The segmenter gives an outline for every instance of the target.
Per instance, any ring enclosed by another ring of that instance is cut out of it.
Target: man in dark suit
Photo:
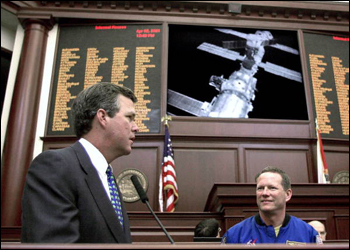
[[[131,243],[129,220],[124,206],[121,194],[113,176],[106,173],[112,161],[121,156],[130,154],[132,145],[138,130],[135,120],[135,111],[134,104],[137,100],[133,92],[126,88],[109,83],[99,83],[82,91],[75,100],[72,109],[74,115],[76,135],[80,139],[73,145],[63,149],[45,151],[33,160],[28,172],[22,200],[22,242],[83,243]],[[118,209],[111,204],[111,199],[119,204]],[[110,191],[112,185],[115,184],[114,191]]]

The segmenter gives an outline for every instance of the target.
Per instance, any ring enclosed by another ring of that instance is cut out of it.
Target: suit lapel
[[[107,224],[111,230],[114,236],[119,243],[127,242],[126,236],[120,224],[117,216],[102,184],[97,172],[90,160],[90,159],[82,145],[78,141],[72,146],[76,152],[78,158],[83,169],[86,174],[85,178],[86,182],[97,205]],[[123,205],[123,212],[124,218],[128,218],[125,215],[125,210]],[[124,227],[129,226],[128,222]],[[125,228],[126,231],[129,231],[129,228]]]

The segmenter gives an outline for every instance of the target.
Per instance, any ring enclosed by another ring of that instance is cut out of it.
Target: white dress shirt
[[[105,190],[109,198],[110,199],[111,199],[110,195],[109,188],[106,171],[108,167],[108,163],[105,158],[102,154],[95,146],[85,139],[81,138],[79,141],[86,151],[89,156],[92,163],[98,173],[99,176]],[[113,172],[113,167],[112,170]]]

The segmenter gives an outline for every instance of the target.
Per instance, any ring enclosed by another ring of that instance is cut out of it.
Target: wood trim
[[[71,22],[71,16],[80,19],[95,19],[107,21],[116,20],[122,20],[157,21],[173,23],[179,23],[228,26],[237,26],[254,27],[258,26],[267,28],[300,29],[329,30],[348,33],[349,12],[349,8],[348,4],[337,3],[338,4],[289,1],[266,1],[262,2],[258,1],[237,1],[233,2],[227,1],[164,1],[160,2],[154,1],[31,1],[14,1],[18,14],[32,18],[44,15],[51,15],[60,22],[65,20]],[[230,8],[230,4],[235,6],[238,11],[234,11]],[[78,20],[74,18],[74,23]]]

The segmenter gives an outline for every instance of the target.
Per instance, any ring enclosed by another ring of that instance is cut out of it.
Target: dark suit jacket
[[[130,229],[129,222],[125,207],[122,200],[122,205],[124,220],[124,230],[121,226],[96,170],[92,164],[88,155],[82,145],[77,141],[73,146],[62,149],[45,151],[35,158],[30,167],[28,172],[22,200],[22,242],[47,242],[58,243],[62,242],[91,243],[131,243]]]

